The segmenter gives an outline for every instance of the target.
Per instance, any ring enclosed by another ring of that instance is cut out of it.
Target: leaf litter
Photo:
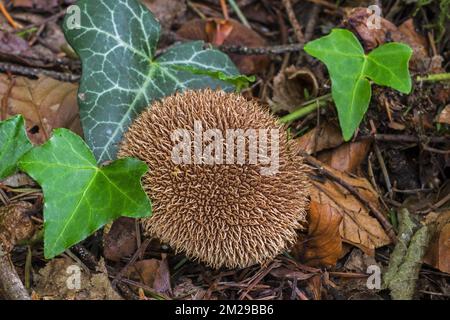
[[[152,241],[145,247],[134,221],[113,226],[110,232],[98,233],[82,242],[83,249],[76,247],[43,265],[41,242],[31,242],[33,272],[19,271],[19,278],[31,278],[31,292],[34,299],[93,299],[118,298],[165,299],[327,299],[388,298],[383,292],[369,291],[365,286],[367,266],[375,264],[387,270],[392,298],[448,299],[448,291],[440,279],[448,279],[449,265],[448,189],[450,160],[448,154],[450,146],[448,121],[449,89],[446,81],[414,81],[444,71],[448,58],[448,33],[440,40],[423,25],[431,19],[437,30],[440,22],[430,15],[437,5],[433,2],[416,12],[414,3],[402,4],[404,10],[397,12],[391,8],[383,8],[382,29],[368,30],[366,8],[334,7],[334,3],[318,4],[320,14],[315,13],[310,2],[290,1],[303,32],[317,39],[336,27],[345,26],[359,38],[366,53],[392,40],[408,44],[413,50],[410,66],[414,91],[408,96],[375,85],[368,111],[351,142],[344,143],[333,104],[327,102],[301,118],[290,122],[291,137],[297,140],[297,147],[319,161],[329,174],[316,169],[312,175],[311,208],[309,214],[310,228],[301,234],[293,249],[267,265],[250,267],[242,270],[213,270],[189,260],[157,241]],[[331,84],[325,67],[302,52],[282,47],[281,53],[273,54],[274,46],[295,44],[298,39],[290,18],[281,2],[272,8],[248,1],[236,1],[252,28],[247,28],[236,13],[230,10],[228,20],[219,5],[209,1],[183,2],[141,1],[154,10],[163,27],[158,56],[180,39],[200,39],[223,48],[243,73],[257,74],[256,82],[242,93],[266,102],[277,115],[284,116],[329,93]],[[52,136],[52,130],[59,127],[69,128],[82,136],[76,93],[78,85],[65,82],[64,74],[80,75],[79,61],[61,38],[62,11],[66,6],[65,2],[18,0],[6,8],[24,29],[17,33],[1,15],[0,70],[1,121],[21,113],[24,117],[28,136],[34,144],[42,144]],[[42,224],[42,194],[27,178],[14,182],[0,181],[0,207],[28,203],[27,208],[32,208],[27,217],[37,225]],[[78,264],[82,271],[82,288],[74,294],[64,290],[64,267]],[[402,209],[407,205],[415,223],[414,232],[393,242],[386,227],[386,220],[398,236],[406,234]],[[26,258],[22,244],[13,243],[11,254],[22,266]],[[90,252],[100,269],[82,266],[87,263],[83,250]],[[54,70],[53,78],[38,73]],[[250,48],[257,50],[257,54],[241,54]],[[7,240],[14,239],[8,232]]]

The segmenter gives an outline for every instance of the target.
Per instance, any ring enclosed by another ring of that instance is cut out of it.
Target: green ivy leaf
[[[27,136],[23,118],[20,114],[7,120],[0,122],[0,180],[14,174],[17,169],[17,163],[22,156],[32,148],[32,145]]]
[[[46,258],[52,258],[71,246],[86,238],[95,231],[120,216],[134,217],[135,218],[149,216],[151,212],[151,204],[141,185],[140,179],[147,170],[146,164],[138,160],[130,158],[117,160],[104,167],[97,167],[94,156],[82,139],[67,129],[55,129],[52,138],[40,147],[36,147],[23,156],[19,163],[20,169],[27,173],[40,184],[43,190],[45,199],[44,216],[44,252]]]
[[[366,55],[363,48],[354,34],[348,30],[340,29],[333,29],[329,35],[308,43],[304,48],[307,53],[320,60],[327,66],[332,82],[332,96],[337,108],[340,123],[344,139],[348,141],[358,127],[368,108],[371,96],[371,86],[369,80],[377,84],[391,87],[403,93],[409,93],[411,89],[411,78],[407,67],[413,50],[406,45],[398,43],[391,43],[382,45]]]
[[[124,133],[134,118],[153,101],[181,90],[209,87],[215,88],[220,87],[225,90],[233,90],[234,87],[225,82],[206,75],[194,74],[181,68],[195,68],[201,70],[217,71],[229,76],[237,76],[239,72],[228,56],[217,50],[205,49],[202,41],[189,42],[174,46],[158,58],[154,58],[160,32],[160,26],[151,12],[136,0],[79,0],[76,4],[81,10],[81,24],[77,25],[71,14],[67,14],[63,27],[67,40],[81,58],[83,71],[79,92],[80,114],[86,140],[99,162],[114,159],[118,145]]]

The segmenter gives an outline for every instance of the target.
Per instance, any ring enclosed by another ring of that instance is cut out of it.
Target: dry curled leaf
[[[332,150],[321,153],[318,158],[320,161],[327,164],[331,167],[339,171],[351,173],[356,173],[362,162],[365,160],[370,148],[370,142],[366,140],[367,141],[360,141],[356,142],[346,143]]]
[[[339,211],[328,203],[322,204],[321,193],[315,193],[311,201],[308,219],[308,234],[304,242],[303,259],[306,264],[314,266],[333,266],[341,256],[342,248],[342,241],[339,231],[339,227],[343,217]],[[317,195],[318,199],[315,198]]]
[[[54,128],[67,128],[82,136],[82,131],[79,118],[77,99],[77,85],[58,81],[47,77],[41,77],[37,80],[32,80],[25,77],[16,77],[9,79],[7,75],[0,74],[0,97],[2,102],[0,106],[0,120],[4,120],[16,114],[22,114],[26,121],[26,125],[29,138],[35,144],[41,144],[49,138]]]
[[[429,225],[433,225],[434,233],[430,242],[430,246],[424,260],[427,264],[431,265],[436,268],[443,272],[450,273],[450,210],[446,210],[448,211],[441,212],[435,215],[432,221],[428,222]]]
[[[316,97],[318,92],[318,82],[314,74],[308,68],[298,68],[294,66],[289,66],[274,77],[273,84],[273,95],[271,108],[273,112],[277,112],[281,110],[292,112],[291,111],[298,107],[304,102],[309,99]]]
[[[114,221],[110,229],[106,231],[105,227],[104,242],[104,257],[108,260],[115,261],[119,261],[123,258],[131,256],[135,252],[137,248],[136,235],[136,230],[135,219],[125,217],[121,217]]]
[[[347,190],[336,182],[328,180],[322,182],[314,181],[311,190],[311,199],[324,205],[328,205],[336,209],[343,217],[339,230],[342,240],[359,248],[369,255],[374,255],[374,249],[389,244],[390,240],[380,223],[373,217],[369,213],[368,209]],[[381,207],[376,193],[368,181],[364,178],[354,177],[329,167],[327,167],[335,176],[355,188],[366,201],[371,203],[379,208]]]
[[[34,225],[28,213],[33,209],[33,205],[28,202],[23,201],[15,203],[0,208],[0,251],[10,252],[18,242],[31,238],[34,233],[35,229]]]
[[[172,290],[170,280],[170,271],[168,265],[167,259],[164,254],[162,260],[153,259],[149,259],[136,262],[136,263],[128,268],[127,273],[128,277],[144,284],[152,288],[157,292],[165,295],[172,296]]]
[[[308,154],[312,154],[324,150],[334,148],[340,145],[344,142],[342,136],[341,131],[339,127],[336,123],[332,122],[324,122],[297,139],[295,147],[304,152]]]
[[[447,105],[441,112],[438,118],[437,122],[445,124],[449,124],[450,126],[450,105]]]

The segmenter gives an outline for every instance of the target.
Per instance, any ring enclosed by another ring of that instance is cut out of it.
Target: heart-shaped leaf
[[[0,122],[0,180],[12,174],[16,171],[18,162],[21,157],[33,147],[29,140],[25,130],[24,121],[23,116],[19,115]]]
[[[66,249],[84,239],[104,225],[121,216],[126,216],[135,218],[149,216],[151,212],[151,206],[147,196],[142,188],[140,180],[142,176],[148,169],[145,163],[135,159],[128,158],[117,160],[105,167],[97,167],[94,156],[82,139],[74,133],[66,129],[56,129],[49,141],[40,147],[36,147],[23,156],[19,163],[19,168],[27,173],[40,184],[43,190],[45,199],[44,216],[44,249],[46,258],[52,258]]]
[[[81,57],[83,72],[79,92],[80,114],[86,140],[99,162],[114,159],[118,144],[127,128],[135,117],[154,100],[174,93],[179,90],[209,87],[230,90],[235,87],[227,82],[213,77],[209,74],[192,73],[188,69],[204,70],[232,77],[238,75],[238,71],[229,58],[220,51],[204,48],[203,42],[190,42],[176,45],[159,57],[155,58],[156,47],[160,33],[160,26],[151,12],[136,0],[79,0],[76,4],[80,10],[74,10],[72,14],[67,14],[63,27],[67,40]],[[78,22],[75,15],[81,13]]]
[[[327,66],[332,82],[332,96],[337,108],[340,123],[343,136],[346,141],[350,139],[362,120],[368,108],[371,96],[371,87],[369,79],[377,84],[391,87],[403,93],[409,93],[411,89],[411,80],[408,68],[409,60],[412,54],[412,49],[405,44],[395,43],[384,44],[366,55],[363,48],[354,34],[348,30],[340,29],[334,29],[329,35],[308,43],[303,50],[322,61]]]

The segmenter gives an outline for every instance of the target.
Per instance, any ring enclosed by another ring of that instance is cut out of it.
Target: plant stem
[[[250,29],[251,29],[251,27],[248,21],[245,16],[242,12],[239,7],[235,1],[236,0],[228,0],[229,3],[232,8],[243,24],[244,25]]]
[[[450,79],[450,73],[439,73],[437,74],[431,74],[423,77],[419,76],[415,79],[418,81],[449,81]]]
[[[317,109],[326,105],[328,101],[331,101],[331,94],[327,94],[325,95],[317,98],[309,102],[304,104],[302,108],[300,108],[289,114],[284,116],[279,119],[279,122],[284,123],[290,122],[301,118],[316,110]]]

